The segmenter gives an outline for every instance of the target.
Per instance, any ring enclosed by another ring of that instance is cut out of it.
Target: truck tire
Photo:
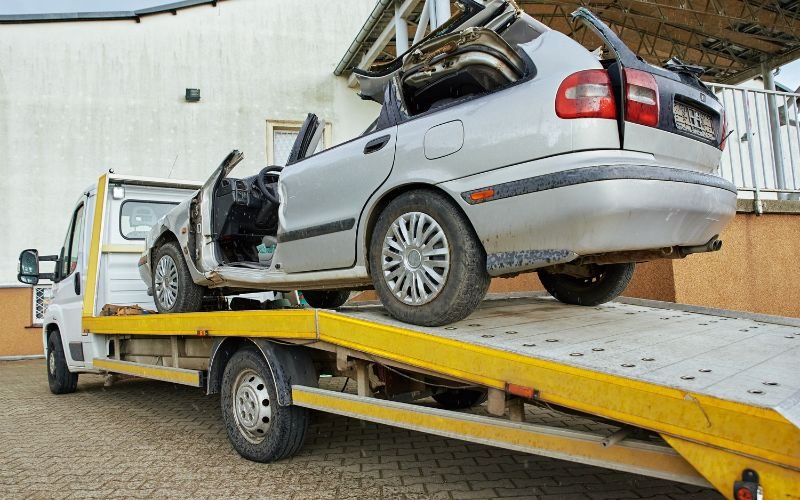
[[[577,277],[540,270],[538,276],[544,287],[552,296],[563,303],[587,306],[595,306],[613,300],[623,292],[631,281],[635,267],[634,263],[609,264],[608,265],[596,266],[597,272],[589,278]]]
[[[443,194],[430,190],[415,190],[402,194],[390,202],[379,215],[371,237],[369,252],[370,272],[377,295],[389,313],[400,321],[423,326],[440,326],[460,320],[472,313],[485,296],[490,280],[486,267],[486,254],[469,221],[453,202]]]
[[[467,409],[482,404],[487,398],[487,393],[485,390],[473,389],[447,389],[432,396],[435,401],[443,408],[452,410],[459,409]]]
[[[295,454],[302,446],[309,423],[310,413],[308,409],[296,406],[281,406],[278,402],[274,379],[265,358],[256,348],[243,348],[236,352],[228,362],[223,375],[221,390],[221,410],[225,428],[233,447],[244,458],[261,463],[277,461]]]
[[[337,309],[346,303],[350,294],[350,290],[319,290],[317,291],[304,291],[301,293],[310,307],[323,309]]]
[[[204,288],[194,283],[177,242],[169,241],[156,248],[153,269],[153,297],[158,312],[165,313],[196,312],[201,310],[203,304]]]
[[[48,383],[50,390],[53,394],[65,394],[75,392],[78,381],[78,374],[69,371],[59,332],[58,330],[54,330],[48,335],[47,354],[47,361]]]

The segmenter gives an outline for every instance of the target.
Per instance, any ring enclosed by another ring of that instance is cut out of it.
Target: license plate
[[[715,139],[715,133],[711,116],[708,114],[683,104],[675,102],[673,108],[676,127],[680,130],[707,139]]]

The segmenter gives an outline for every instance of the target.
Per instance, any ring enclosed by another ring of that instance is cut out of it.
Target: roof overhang
[[[763,67],[774,68],[800,58],[800,0],[610,0],[588,1],[556,0],[516,0],[518,4],[529,14],[556,30],[575,36],[569,15],[580,6],[588,7],[615,30],[632,50],[649,62],[661,65],[674,56],[687,63],[706,67],[705,81],[736,83],[750,79],[762,73]],[[348,76],[353,67],[365,68],[395,58],[395,1],[379,0],[371,14],[336,68],[335,74]],[[425,0],[406,0],[398,2],[398,10],[412,33],[419,23]]]
[[[14,14],[0,15],[0,24],[39,23],[50,22],[129,20],[139,22],[143,16],[165,13],[171,13],[176,16],[178,10],[203,5],[216,6],[219,0],[184,0],[182,1],[172,2],[146,8],[128,11],[70,12],[39,13],[31,14]]]

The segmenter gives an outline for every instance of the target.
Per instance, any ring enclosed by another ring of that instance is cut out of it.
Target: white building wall
[[[331,123],[334,144],[357,136],[377,116],[377,105],[360,100],[344,79],[332,76],[333,69],[374,6],[374,0],[226,0],[215,7],[203,6],[142,18],[142,22],[120,21],[4,25],[0,31],[0,234],[0,285],[15,283],[18,252],[25,248],[38,248],[43,254],[58,253],[70,213],[79,193],[110,167],[118,173],[203,180],[231,149],[242,149],[247,159],[240,171],[254,172],[266,164],[266,120],[302,120],[307,112],[314,112]],[[200,88],[202,101],[193,104],[184,100],[185,88]]]

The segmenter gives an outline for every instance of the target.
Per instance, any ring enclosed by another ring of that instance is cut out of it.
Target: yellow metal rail
[[[317,338],[315,310],[300,310],[250,311],[201,312],[195,313],[167,314],[150,314],[126,316],[83,317],[83,331],[98,334],[168,335],[265,337],[292,339],[313,339]]]
[[[364,397],[303,386],[293,386],[292,394],[293,404],[314,409],[453,438],[556,458],[632,472],[709,487],[708,482],[674,450],[668,447],[634,441],[623,441],[613,446],[604,447],[602,443],[603,437],[594,434],[531,424],[515,423],[504,420]]]
[[[151,379],[170,382],[197,387],[202,387],[203,383],[202,372],[195,370],[184,369],[161,366],[148,365],[111,359],[96,358],[92,361],[95,368],[115,373],[119,373]]]

